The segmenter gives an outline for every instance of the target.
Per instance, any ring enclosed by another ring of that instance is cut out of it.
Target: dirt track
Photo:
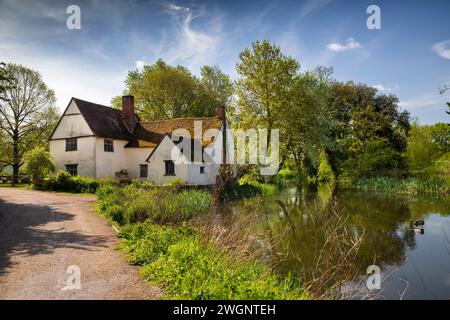
[[[116,251],[117,241],[114,230],[105,219],[93,212],[92,205],[95,198],[91,196],[68,195],[1,187],[0,192],[0,299],[150,299],[159,297],[160,290],[145,284],[138,274],[138,269],[127,264],[122,253]],[[72,265],[79,266],[81,274],[81,289],[74,289],[75,284],[66,289],[70,275],[66,269]]]

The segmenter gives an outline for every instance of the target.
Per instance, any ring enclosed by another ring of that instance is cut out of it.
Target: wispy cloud
[[[443,109],[446,104],[447,99],[444,95],[440,95],[437,91],[436,93],[430,93],[421,95],[413,99],[405,100],[400,102],[399,105],[403,108],[410,110],[416,110],[423,109],[432,110]]]
[[[341,52],[349,50],[358,49],[362,48],[362,45],[357,41],[353,38],[351,37],[347,39],[346,39],[345,43],[333,42],[328,44],[327,47],[329,50],[337,52]]]
[[[449,59],[450,61],[450,40],[447,40],[443,41],[433,44],[432,49],[433,51],[441,57],[445,59]]]
[[[215,15],[210,15],[203,6],[194,8],[184,7],[170,3],[168,13],[172,16],[175,30],[175,40],[170,46],[165,57],[169,63],[177,63],[182,64],[190,68],[195,70],[204,65],[214,61],[220,45],[222,42],[222,24],[219,16]],[[202,25],[202,28],[195,29],[193,26],[194,21]]]
[[[399,89],[399,85],[397,84],[392,85],[374,84],[376,85],[372,85],[372,87],[383,93],[389,93]]]

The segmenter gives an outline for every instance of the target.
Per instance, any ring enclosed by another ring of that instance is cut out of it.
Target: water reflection
[[[297,192],[294,188],[274,197],[264,198],[258,197],[241,201],[232,206],[234,223],[239,224],[239,220],[254,214],[257,218],[251,229],[256,238],[270,241],[273,245],[271,252],[271,261],[281,273],[286,275],[293,274],[311,283],[319,296],[347,283],[349,277],[364,279],[368,265],[379,265],[383,273],[382,291],[377,292],[379,298],[397,299],[401,298],[418,299],[431,298],[448,299],[450,295],[450,216],[450,198],[411,197],[359,192],[339,192],[323,185],[315,192]],[[241,224],[248,224],[241,220]]]

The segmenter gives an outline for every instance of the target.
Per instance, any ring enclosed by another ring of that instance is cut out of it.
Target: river
[[[409,196],[370,192],[336,191],[324,185],[315,192],[298,192],[294,189],[290,189],[274,196],[266,197],[254,197],[232,203],[224,212],[226,217],[232,217],[233,225],[244,230],[248,230],[255,247],[263,248],[261,255],[263,261],[270,263],[281,273],[287,276],[294,275],[309,283],[318,296],[325,296],[331,292],[339,292],[342,298],[363,299],[450,299],[450,197]],[[366,269],[371,266],[370,274],[379,267],[381,281],[377,287],[376,277],[369,277]]]

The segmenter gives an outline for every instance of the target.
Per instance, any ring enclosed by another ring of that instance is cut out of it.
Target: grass
[[[206,216],[210,211],[212,200],[210,192],[198,190],[179,190],[175,188],[144,188],[134,185],[123,187],[106,185],[98,187],[96,209],[121,229],[119,234],[122,240],[119,248],[126,253],[130,263],[143,266],[141,272],[146,280],[163,288],[167,294],[165,298],[178,299],[297,299],[308,298],[298,281],[282,278],[268,266],[256,260],[240,258],[225,246],[206,238],[201,227],[195,227],[190,223],[193,219]]]
[[[175,299],[193,299],[197,300],[212,299],[301,299],[308,297],[297,281],[282,279],[265,265],[256,261],[243,261],[230,255],[226,250],[222,250],[211,243],[202,241],[198,231],[190,227],[185,223],[177,227],[158,225],[146,220],[144,223],[126,226],[122,228],[120,235],[123,239],[121,249],[127,252],[130,263],[143,265],[141,272],[145,279],[151,283],[160,286],[165,290],[166,298]]]
[[[345,188],[372,191],[380,191],[401,194],[423,194],[427,193],[438,194],[450,194],[450,178],[442,177],[421,178],[417,177],[402,178],[384,177],[377,177],[373,178],[365,178],[357,180],[350,184],[349,183],[342,185]]]

